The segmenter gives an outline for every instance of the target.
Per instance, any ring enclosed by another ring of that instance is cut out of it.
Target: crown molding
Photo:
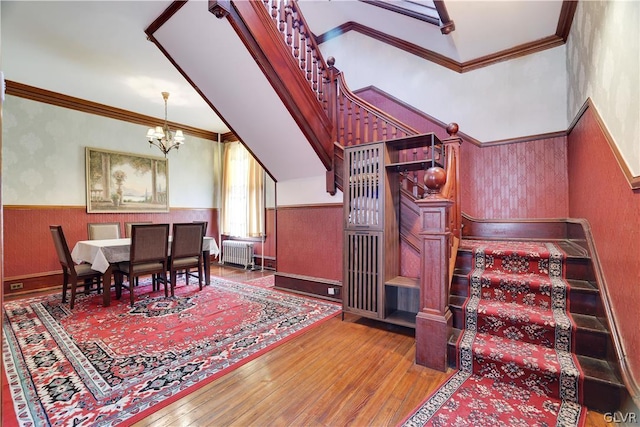
[[[9,80],[6,80],[6,94],[32,100],[60,107],[67,108],[86,113],[93,114],[109,118],[146,126],[162,126],[165,120],[105,105],[86,100],[39,88]],[[217,141],[219,137],[217,133],[189,126],[174,122],[168,122],[171,127],[182,129],[185,134],[209,140]]]
[[[350,31],[355,31],[424,59],[435,63],[458,73],[464,73],[501,62],[511,60],[566,44],[577,6],[577,1],[568,1],[563,2],[556,31],[556,33],[547,37],[464,62],[459,62],[438,53],[358,23],[350,21],[315,37],[318,44],[322,43]]]

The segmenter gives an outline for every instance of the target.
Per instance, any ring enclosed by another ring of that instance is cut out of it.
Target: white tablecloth
[[[119,239],[91,240],[78,241],[74,247],[71,254],[73,260],[78,264],[85,262],[90,263],[92,269],[104,273],[108,268],[110,264],[129,260],[131,240],[130,238],[123,238]],[[203,251],[208,251],[216,257],[219,253],[219,249],[214,238],[205,236],[203,240]]]

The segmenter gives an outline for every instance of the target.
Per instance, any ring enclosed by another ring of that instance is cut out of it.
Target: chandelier
[[[147,133],[147,138],[151,148],[152,144],[160,149],[166,158],[167,153],[174,148],[177,150],[184,142],[185,138],[182,130],[176,130],[174,135],[169,128],[167,120],[167,101],[169,96],[169,92],[162,92],[165,106],[165,116],[164,125],[149,129]]]

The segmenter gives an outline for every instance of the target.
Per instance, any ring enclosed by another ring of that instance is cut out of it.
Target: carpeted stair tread
[[[516,339],[528,343],[538,343],[550,348],[554,347],[557,329],[563,330],[569,335],[574,325],[562,310],[554,312],[550,310],[519,304],[480,299],[477,308],[477,331],[503,337],[509,339]]]
[[[535,305],[547,308],[551,307],[551,293],[552,283],[549,277],[536,274],[525,274],[506,273],[491,271],[485,271],[479,279],[482,286],[481,293],[482,299],[490,299],[497,300],[508,303],[513,302],[530,305]]]
[[[577,360],[569,353],[550,349],[546,347],[503,338],[498,336],[479,333],[474,334],[468,344],[466,339],[469,333],[464,332],[459,342],[460,354],[460,369],[507,383],[534,390],[538,393],[542,393],[554,398],[566,398],[574,402],[580,398],[579,385],[580,370],[577,365]]]
[[[590,315],[572,314],[572,318],[576,326],[576,337],[574,350],[577,355],[606,358],[608,353],[607,344],[610,339],[610,334],[608,330],[598,317]],[[450,308],[452,312],[454,321],[453,322],[454,331],[464,328],[464,316],[462,307],[465,301],[464,297],[452,295],[450,298]]]
[[[585,377],[585,382],[594,381],[607,383],[617,387],[624,388],[624,385],[618,373],[611,367],[609,363],[601,359],[580,355],[576,355]],[[452,328],[452,332],[448,342],[448,345],[451,350],[450,355],[454,355],[456,350],[456,345],[463,330],[456,328]],[[450,357],[450,366],[454,368],[456,360],[455,357]]]
[[[475,338],[473,348],[474,355],[479,356],[486,360],[492,360],[510,364],[516,364],[528,369],[549,374],[554,374],[561,371],[562,368],[556,355],[556,350],[544,346],[513,340],[494,335],[477,332]]]

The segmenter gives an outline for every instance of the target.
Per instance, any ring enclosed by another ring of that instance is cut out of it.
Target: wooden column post
[[[440,168],[430,168],[425,174],[425,183],[431,192],[426,198],[415,201],[419,208],[422,226],[421,241],[420,310],[416,318],[416,363],[440,371],[447,371],[447,343],[451,333],[452,321],[452,314],[449,308],[449,267],[451,232],[448,227],[449,223],[448,217],[453,201],[443,197],[439,193],[440,188],[444,185],[446,178],[444,170]]]
[[[336,142],[338,138],[338,95],[337,76],[339,72],[335,66],[335,58],[330,56],[327,60],[326,80],[324,83],[324,89],[327,102],[327,112],[332,128],[332,133],[331,135],[332,141]],[[336,170],[335,153],[332,152],[332,162],[331,169],[326,172],[326,190],[329,194],[334,195],[336,194]],[[342,174],[341,170],[339,173]]]

